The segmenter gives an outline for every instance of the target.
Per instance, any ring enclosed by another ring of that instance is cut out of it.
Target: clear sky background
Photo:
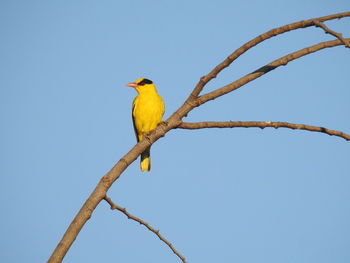
[[[1,190],[0,247],[1,262],[43,262],[47,260],[73,218],[100,179],[135,143],[131,117],[131,103],[137,92],[123,85],[144,76],[153,80],[166,103],[165,119],[180,106],[201,76],[207,73],[239,46],[269,29],[301,20],[350,10],[349,0],[319,1],[219,1],[2,1],[0,5],[0,116],[1,120],[0,179]],[[185,256],[189,263],[202,262],[278,263],[283,262],[350,262],[350,142],[323,134],[279,129],[237,129],[173,130],[152,146],[152,172],[140,173],[138,160],[130,166],[107,193],[115,202],[154,226]],[[350,51],[342,46],[309,55],[280,68],[234,92],[194,110],[186,121],[237,120],[284,121],[322,126],[350,133]],[[143,262],[181,262],[155,235],[102,202],[86,225],[69,251],[64,262]],[[269,40],[247,52],[207,87],[206,91],[220,87],[284,55],[310,45],[333,39],[320,29],[307,28],[285,34]],[[325,23],[330,27],[350,38],[350,18]]]

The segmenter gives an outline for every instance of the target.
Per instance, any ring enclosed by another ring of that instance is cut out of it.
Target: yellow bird
[[[143,140],[145,136],[151,131],[156,128],[159,123],[161,122],[165,107],[164,108],[164,103],[161,97],[158,93],[155,86],[151,80],[144,78],[139,78],[134,82],[126,84],[127,86],[135,88],[138,94],[135,98],[132,105],[132,114],[133,124],[136,136],[137,142]],[[150,146],[141,154],[141,158],[140,165],[141,171],[150,171],[151,166],[150,163]]]

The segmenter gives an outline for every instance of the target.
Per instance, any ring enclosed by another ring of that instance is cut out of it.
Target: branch
[[[291,24],[281,28],[277,28],[269,31],[261,35],[244,45],[233,53],[223,62],[216,67],[207,75],[201,78],[201,79],[192,92],[180,108],[173,113],[170,117],[150,133],[146,140],[143,140],[138,143],[126,154],[120,159],[108,173],[103,176],[89,197],[76,215],[50,257],[48,263],[54,263],[61,262],[78,235],[83,226],[90,218],[97,205],[104,199],[108,190],[130,164],[135,161],[140,154],[146,149],[169,131],[177,127],[181,124],[181,120],[194,108],[206,102],[240,87],[254,79],[281,65],[284,65],[295,58],[283,61],[280,65],[272,63],[245,77],[211,93],[206,94],[200,97],[198,95],[206,84],[218,74],[223,69],[227,67],[238,57],[252,47],[265,40],[273,36],[292,30],[310,26],[310,20],[306,20]],[[317,20],[322,22],[328,20],[350,16],[350,12],[346,12],[319,18]],[[327,47],[339,45],[340,40],[337,40],[318,44],[323,46],[312,52]],[[313,21],[316,19],[311,19]]]
[[[211,92],[198,97],[198,106],[210,100],[213,100],[221,96],[239,88],[244,85],[281,66],[285,66],[290,62],[301,57],[318,51],[327,48],[337,46],[343,43],[339,40],[334,40],[332,41],[322,42],[313,46],[308,47],[295,52],[291,53],[272,62],[241,78],[221,88],[219,88]],[[349,41],[350,39],[345,39]]]
[[[326,21],[350,16],[350,12],[345,12],[322,17],[305,20],[285,25],[284,26],[272,29],[256,37],[243,45],[237,49],[222,62],[218,65],[209,73],[205,76],[201,77],[195,88],[191,93],[190,98],[196,98],[202,90],[206,84],[216,77],[221,71],[227,67],[240,56],[253,47],[262,42],[270,38],[296,29],[309,27],[315,25],[315,21],[323,22]]]
[[[127,212],[126,209],[121,207],[114,203],[113,202],[110,197],[105,196],[104,199],[110,206],[112,210],[115,210],[116,209],[120,211],[126,215],[128,219],[131,219],[143,225],[152,232],[156,235],[157,235],[159,239],[169,246],[169,247],[173,252],[175,254],[181,259],[183,263],[186,263],[186,261],[184,257],[174,248],[172,244],[161,235],[159,230],[156,230],[152,227],[146,222],[141,219],[134,216]]]
[[[176,128],[187,129],[191,129],[214,128],[235,128],[240,127],[249,128],[254,127],[263,129],[267,127],[280,128],[286,128],[293,129],[305,130],[313,132],[318,132],[327,134],[331,136],[337,136],[344,139],[348,141],[350,140],[350,135],[340,131],[332,130],[327,128],[308,125],[302,124],[297,124],[285,122],[258,121],[237,121],[217,122],[213,121],[211,122],[201,122],[193,123],[183,122]]]
[[[323,23],[319,21],[315,20],[312,22],[318,27],[322,28],[325,32],[326,34],[330,34],[334,36],[340,40],[347,48],[350,48],[350,41],[346,41],[343,37],[341,33],[338,33],[330,29]]]

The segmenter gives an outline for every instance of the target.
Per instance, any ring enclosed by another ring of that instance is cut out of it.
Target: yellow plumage
[[[132,115],[134,128],[136,136],[138,142],[144,139],[145,135],[146,135],[151,131],[156,128],[161,121],[164,113],[164,105],[163,101],[161,97],[157,92],[156,88],[152,81],[144,78],[140,78],[134,82],[127,84],[127,86],[134,87],[138,94],[134,100],[132,106]],[[141,154],[141,160],[140,165],[141,171],[150,171],[150,147]]]

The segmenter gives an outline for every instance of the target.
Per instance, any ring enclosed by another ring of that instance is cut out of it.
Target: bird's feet
[[[144,135],[144,139],[146,139],[150,144],[151,142],[150,133],[145,133]]]
[[[166,127],[168,126],[168,122],[166,121],[162,121],[157,125],[162,125]]]

